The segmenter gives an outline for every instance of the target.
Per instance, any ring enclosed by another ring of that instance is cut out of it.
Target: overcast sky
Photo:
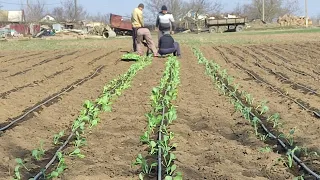
[[[79,4],[84,5],[87,10],[90,13],[95,13],[99,12],[104,13],[112,13],[122,15],[130,15],[132,10],[141,2],[143,2],[143,0],[78,0]],[[26,0],[0,0],[0,4],[3,6],[2,9],[13,10],[19,9],[21,5],[17,5],[21,2],[26,2]],[[309,16],[315,16],[320,15],[320,0],[308,0],[309,6]],[[246,3],[250,2],[252,0],[220,0],[223,2],[225,10],[228,11],[232,11],[232,10],[238,2],[243,4]],[[60,0],[44,0],[48,3],[47,7],[48,9],[52,8],[57,5],[51,5],[60,2]],[[297,0],[300,2],[301,10],[302,8],[300,15],[304,15],[304,4],[305,0]],[[31,1],[33,0],[28,0]]]

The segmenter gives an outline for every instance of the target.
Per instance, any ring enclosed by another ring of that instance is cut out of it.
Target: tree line
[[[109,18],[109,14],[105,13],[89,14],[86,10],[81,4],[77,4],[77,7],[75,4],[74,0],[61,0],[61,5],[57,6],[50,10],[47,8],[46,3],[49,1],[43,0],[29,0],[28,3],[24,4],[21,5],[21,9],[24,10],[26,21],[31,22],[37,22],[43,18],[46,14],[48,14],[55,18],[56,21],[63,22],[65,21],[72,22],[83,20],[88,20],[101,22],[106,23],[108,23]]]
[[[44,15],[49,14],[53,16],[58,21],[71,21],[88,20],[108,23],[109,19],[109,13],[105,12],[106,13],[89,14],[80,3],[75,7],[74,0],[63,0],[60,5],[50,10],[46,9],[46,0],[28,0],[29,3],[21,5],[25,13],[26,20],[32,22],[38,22]],[[150,23],[155,23],[156,14],[160,11],[162,5],[166,5],[168,9],[174,16],[177,20],[183,17],[191,10],[200,14],[215,15],[221,15],[225,7],[222,0],[144,0],[146,11],[144,11],[146,21]],[[286,14],[295,14],[301,12],[298,0],[265,0],[265,21],[270,22],[277,18]],[[262,0],[251,0],[249,3],[243,4],[238,3],[234,9],[227,13],[248,17],[248,19],[262,19]],[[320,19],[320,14],[319,16],[314,19]]]

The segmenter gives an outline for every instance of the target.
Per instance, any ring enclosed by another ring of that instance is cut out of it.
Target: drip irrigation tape
[[[275,91],[282,96],[283,96],[289,99],[294,102],[302,108],[307,111],[313,113],[316,117],[320,118],[320,113],[319,113],[315,111],[311,110],[303,105],[303,104],[300,103],[296,100],[285,94],[284,94],[279,90],[268,83],[262,80],[261,80],[258,78],[253,74],[239,65],[235,63],[231,63],[235,66],[244,71],[249,75],[255,79],[255,80],[260,82],[266,85],[271,88],[271,89]]]
[[[281,146],[284,149],[288,152],[289,149],[283,141],[269,131],[268,129],[263,123],[254,113],[250,112],[250,115],[257,118],[259,123],[263,129],[269,136],[271,138],[277,140],[277,141]],[[320,175],[314,172],[309,168],[294,154],[292,154],[292,157],[297,164],[299,165],[307,172],[311,175],[315,177],[318,180],[320,180]],[[222,86],[228,90],[229,92],[233,92],[232,91],[228,86],[223,83],[222,82]],[[232,97],[239,102],[242,102],[235,94],[231,94]]]
[[[43,175],[45,170],[47,170],[54,162],[57,158],[57,152],[62,151],[64,148],[69,142],[72,137],[73,137],[74,133],[75,132],[72,132],[62,146],[58,147],[60,148],[58,149],[53,157],[45,167],[44,171],[40,171],[40,172],[32,179],[37,180]]]
[[[70,135],[69,135],[67,139],[62,146],[60,146],[58,150],[57,150],[55,154],[45,167],[45,168],[38,173],[33,179],[35,180],[39,180],[44,174],[45,171],[54,163],[57,158],[57,154],[58,152],[63,150],[68,144],[72,137],[74,136],[75,132],[76,131],[72,131]],[[114,94],[116,93],[116,88],[117,88],[123,84],[127,83],[126,82],[130,76],[132,72],[130,71],[126,73],[128,75],[123,78],[125,79],[118,79],[112,89],[108,90]],[[95,106],[95,108],[100,105],[96,104]],[[96,72],[99,70],[98,68]],[[101,66],[100,68],[102,68]],[[124,81],[125,83],[123,83]],[[100,106],[99,108],[101,108]]]
[[[250,112],[250,115],[253,117],[257,117],[258,119],[258,121],[265,132],[273,139],[277,140],[277,141],[287,152],[289,149],[283,141],[269,131],[265,125],[263,123],[254,113]],[[320,179],[320,175],[314,172],[303,163],[297,156],[293,154],[292,156],[296,163],[297,163],[306,171],[313,176],[317,178],[317,180],[319,180]],[[238,101],[241,102],[241,101],[236,95],[232,94],[233,98],[234,98]],[[223,85],[229,92],[233,92],[224,84]]]
[[[83,79],[80,81],[76,83],[71,85],[67,88],[54,96],[45,101],[34,107],[16,119],[11,122],[7,125],[3,127],[0,128],[0,132],[3,131],[7,130],[9,128],[13,125],[21,120],[29,114],[31,113],[43,105],[44,105],[60,96],[62,94],[68,91],[74,87],[77,86],[82,83],[90,79],[97,74],[99,70],[100,70],[105,66],[99,66],[95,71],[95,72],[88,77]]]
[[[71,139],[74,135],[75,131],[72,131],[70,135],[69,135],[67,139],[62,146],[60,146],[58,150],[57,150],[55,154],[52,158],[47,164],[44,169],[45,170],[40,171],[33,179],[35,180],[39,180],[39,178],[41,178],[44,174],[44,173],[54,162],[57,158],[57,154],[58,152],[63,150],[67,145],[70,141]],[[117,86],[122,84],[116,84],[116,86],[112,89],[109,91],[114,92]],[[99,105],[95,105],[95,109],[97,106]]]
[[[158,179],[161,180],[162,178],[162,153],[161,149],[162,150],[161,146],[159,147],[158,158]],[[159,138],[158,136],[159,143],[162,139],[162,133],[161,129],[164,123],[165,110],[164,99],[162,101],[163,110],[162,113],[162,118],[160,127],[159,132]],[[165,97],[167,93],[167,91],[166,89],[164,96]]]

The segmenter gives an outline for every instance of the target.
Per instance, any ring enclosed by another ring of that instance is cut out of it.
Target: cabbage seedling
[[[20,169],[21,165],[23,167],[28,171],[30,171],[24,164],[22,159],[18,158],[15,159],[15,160],[17,164],[15,167],[15,171],[14,169],[15,173],[15,178],[16,176],[15,180],[20,180],[21,178]]]
[[[42,158],[45,153],[45,150],[43,148],[43,142],[40,143],[40,148],[33,150],[32,151],[32,156],[38,161]]]
[[[136,61],[140,59],[142,57],[140,55],[132,53],[128,53],[121,56],[123,57],[120,59],[125,60],[136,60]]]
[[[56,146],[59,142],[60,138],[64,136],[64,131],[65,130],[61,131],[57,134],[55,134],[53,140],[53,142]]]

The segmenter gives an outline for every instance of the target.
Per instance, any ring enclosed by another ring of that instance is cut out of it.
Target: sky
[[[86,8],[89,13],[95,14],[99,12],[102,13],[112,13],[121,15],[125,16],[126,15],[130,15],[133,9],[140,3],[145,0],[78,0],[78,3],[82,5]],[[20,8],[20,2],[26,2],[26,0],[0,0],[0,4],[3,6],[2,9],[11,10],[16,10]],[[320,15],[320,0],[308,0],[309,16],[311,17]],[[244,4],[249,2],[252,0],[221,0],[224,6],[225,11],[230,12],[235,7],[237,3]],[[51,5],[60,2],[60,0],[44,0],[48,3],[47,7],[48,9],[52,8],[57,5]],[[304,15],[304,6],[305,0],[298,0],[301,7],[301,11],[299,15]],[[33,0],[28,0],[31,1]]]

